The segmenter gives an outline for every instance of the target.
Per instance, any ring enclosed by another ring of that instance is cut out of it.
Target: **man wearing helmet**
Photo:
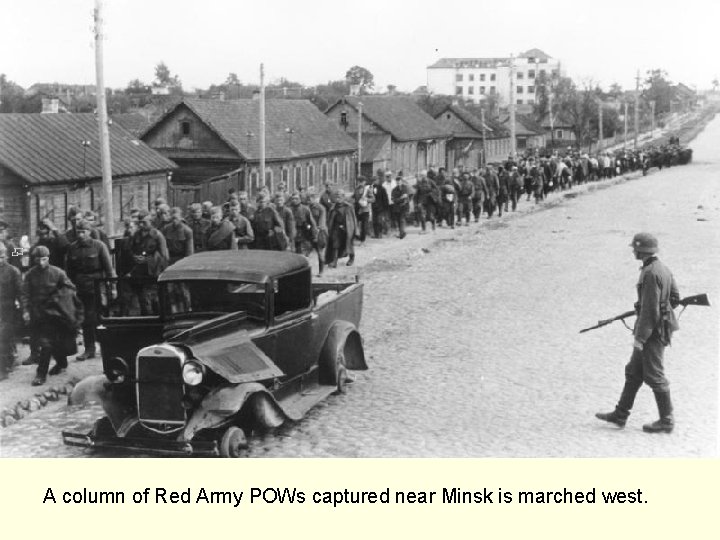
[[[670,433],[673,429],[674,423],[668,382],[664,375],[663,356],[665,347],[670,344],[672,333],[679,328],[673,310],[680,298],[676,283],[669,269],[657,258],[658,242],[654,236],[648,233],[639,233],[634,236],[631,245],[635,258],[643,263],[637,285],[638,301],[635,305],[637,316],[633,331],[634,341],[631,358],[625,368],[625,384],[615,410],[609,413],[597,413],[595,417],[623,428],[634,403],[635,397],[643,382],[650,386],[654,393],[660,417],[658,421],[643,426],[644,431],[650,433]]]

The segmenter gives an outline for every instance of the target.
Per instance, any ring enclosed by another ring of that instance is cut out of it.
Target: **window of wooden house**
[[[557,132],[556,133],[555,138],[558,139],[563,139],[563,130],[559,129],[555,131]]]
[[[307,167],[307,177],[308,187],[310,187],[314,186],[315,182],[315,168],[314,166],[311,162]]]
[[[273,173],[272,169],[266,169],[265,174],[265,184],[272,194],[274,192],[273,179],[274,181],[273,175]]]
[[[321,165],[321,181],[322,185],[325,185],[328,181],[328,166],[327,161],[323,161]]]
[[[298,191],[302,188],[302,169],[299,165],[294,167],[294,189]]]
[[[348,126],[348,117],[347,112],[341,112],[340,115],[340,124],[345,130]]]
[[[290,190],[291,186],[290,183],[289,174],[289,170],[286,166],[281,169],[281,180],[287,190]]]
[[[333,182],[337,184],[339,181],[339,164],[337,159],[336,157],[333,161],[332,166],[332,176]]]
[[[257,188],[259,188],[260,187],[259,182],[259,174],[257,170],[253,169],[250,175],[251,186],[252,185],[253,185]]]
[[[180,122],[181,132],[182,136],[185,137],[189,137],[191,133],[191,124],[189,121],[185,120]]]
[[[349,181],[350,161],[350,159],[346,157],[343,162],[342,179],[344,183],[350,182]]]

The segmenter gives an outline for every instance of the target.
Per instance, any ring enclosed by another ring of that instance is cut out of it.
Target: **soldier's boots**
[[[664,392],[656,392],[654,393],[660,417],[658,421],[643,425],[643,431],[647,433],[671,433],[674,427],[674,421],[672,413],[673,409],[669,391]]]
[[[621,428],[625,426],[629,413],[618,408],[613,411],[608,413],[596,413],[596,417],[601,420],[614,424]]]

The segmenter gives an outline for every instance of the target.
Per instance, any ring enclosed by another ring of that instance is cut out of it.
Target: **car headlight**
[[[113,357],[108,363],[107,376],[110,381],[115,384],[121,384],[125,381],[129,373],[129,369],[127,363],[120,357]]]
[[[194,361],[187,361],[183,366],[182,374],[185,384],[192,386],[197,386],[202,382],[204,374],[204,369],[202,365]]]

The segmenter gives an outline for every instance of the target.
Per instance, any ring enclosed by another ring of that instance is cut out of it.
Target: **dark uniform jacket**
[[[283,208],[276,209],[283,222],[285,234],[290,245],[294,245],[296,234],[296,227],[294,215],[292,210],[286,206],[281,207]]]
[[[22,300],[23,310],[29,312],[32,323],[36,323],[43,319],[53,315],[48,308],[48,300],[60,289],[67,288],[75,292],[76,288],[63,270],[50,264],[46,269],[36,265],[29,270],[25,277],[22,294]]]
[[[17,317],[18,315],[16,303],[21,304],[22,286],[22,281],[21,272],[14,266],[7,262],[0,265],[0,324],[15,324],[18,322]]]
[[[675,315],[672,309],[680,299],[677,285],[671,272],[663,263],[653,256],[645,260],[641,269],[637,286],[638,302],[636,306],[638,312],[634,330],[635,339],[641,343],[645,343],[653,334],[659,337],[664,344],[669,344],[673,332],[679,328]]]
[[[168,254],[167,245],[164,237],[161,232],[156,229],[152,228],[146,234],[141,230],[136,231],[131,238],[130,243],[130,250],[133,256],[141,256],[145,257],[144,261],[135,264],[130,273],[132,277],[156,277],[167,267],[168,261]]]
[[[251,224],[248,218],[241,214],[236,217],[229,218],[229,220],[234,226],[234,243],[237,249],[248,249],[249,245],[253,243],[255,238]]]
[[[296,240],[300,240],[304,239],[308,241],[313,241],[317,239],[317,226],[313,217],[308,207],[299,203],[300,204],[290,206],[293,214],[296,231],[297,233]]]
[[[252,227],[255,234],[255,240],[253,247],[257,249],[274,250],[283,250],[286,248],[282,246],[283,241],[280,241],[278,237],[284,234],[284,225],[276,210],[269,206],[256,210],[252,223]]]
[[[206,232],[206,239],[205,243],[207,251],[228,250],[234,247],[234,240],[235,226],[226,217],[217,224],[212,223]]]
[[[200,252],[205,250],[206,231],[210,226],[210,221],[202,217],[198,219],[195,219],[191,216],[186,219],[187,226],[192,230],[193,236],[193,248],[194,252]]]
[[[166,240],[169,257],[169,263],[171,264],[182,258],[194,254],[194,239],[192,229],[186,224],[181,222],[177,224],[171,221],[165,225],[161,231]]]
[[[71,281],[76,284],[78,291],[82,294],[94,294],[94,279],[113,276],[114,272],[108,250],[104,243],[99,240],[89,238],[85,241],[77,240],[68,247],[66,258],[66,268],[67,274]]]
[[[337,256],[342,257],[354,254],[353,240],[357,226],[356,218],[353,206],[345,201],[335,203],[328,216],[328,222],[329,238],[327,246],[328,252],[326,256],[327,260],[331,260],[333,255],[332,250],[337,250]]]

